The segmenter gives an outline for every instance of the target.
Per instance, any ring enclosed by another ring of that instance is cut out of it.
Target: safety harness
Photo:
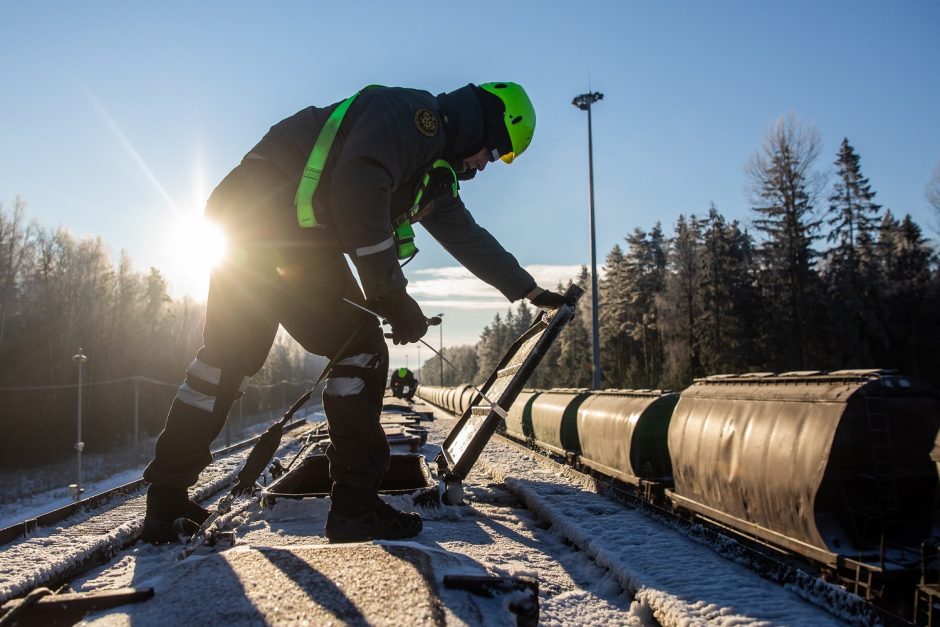
[[[326,162],[342,121],[351,105],[361,92],[357,92],[340,103],[331,114],[318,135],[305,167],[303,175],[295,195],[295,202],[298,223],[301,228],[313,228],[321,226],[316,220],[313,208],[313,198],[319,183]],[[417,254],[418,250],[414,243],[415,234],[411,222],[420,212],[422,199],[435,169],[443,168],[450,173],[452,180],[450,190],[453,197],[457,198],[459,187],[456,174],[450,164],[442,159],[437,159],[423,178],[411,207],[392,222],[391,227],[396,245],[398,259],[407,263]]]

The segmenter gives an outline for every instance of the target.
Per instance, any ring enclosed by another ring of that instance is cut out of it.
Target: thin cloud
[[[506,301],[497,290],[477,278],[461,265],[417,270],[412,274],[416,277],[409,282],[408,291],[429,306],[450,306],[481,309],[506,306]],[[538,284],[547,289],[553,289],[559,284],[563,285],[577,277],[581,267],[576,265],[531,265],[526,267]]]
[[[420,305],[425,309],[431,309],[446,308],[468,310],[497,310],[504,309],[511,306],[503,297],[498,300],[477,300],[455,299],[451,300],[441,299],[434,299],[418,298]]]

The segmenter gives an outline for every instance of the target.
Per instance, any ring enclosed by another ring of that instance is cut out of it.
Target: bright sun
[[[227,249],[227,243],[224,233],[217,225],[206,219],[202,213],[193,212],[180,216],[172,229],[168,245],[172,255],[170,264],[171,276],[182,291],[196,297],[204,296],[210,273],[214,267],[224,259]]]
[[[193,271],[208,273],[215,266],[224,259],[227,248],[227,242],[223,231],[215,224],[207,219],[200,213],[194,213],[183,217],[178,232],[181,239],[179,253],[184,257],[187,264],[191,264]]]

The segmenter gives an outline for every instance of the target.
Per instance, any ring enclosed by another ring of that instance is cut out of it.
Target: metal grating
[[[487,442],[496,430],[501,419],[500,413],[505,414],[525,385],[535,368],[547,352],[566,324],[573,318],[575,310],[573,306],[565,305],[551,312],[541,312],[532,325],[516,340],[480,389],[481,394],[477,393],[455,427],[445,440],[437,462],[442,471],[445,482],[460,482],[466,477]],[[565,294],[576,302],[584,292],[581,288],[571,285]],[[498,405],[495,410],[490,402]]]

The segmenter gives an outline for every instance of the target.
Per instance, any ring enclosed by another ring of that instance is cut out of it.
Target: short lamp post
[[[444,314],[442,312],[436,316],[441,319],[441,323],[439,326],[439,349],[440,353],[439,357],[440,365],[440,374],[439,385],[443,388],[443,368],[444,364],[443,351],[444,351],[443,344],[443,318]]]
[[[592,292],[592,333],[593,355],[593,389],[601,389],[601,371],[599,334],[598,289],[596,255],[595,218],[594,203],[593,168],[592,126],[591,117],[591,106],[603,98],[603,94],[598,92],[581,94],[573,99],[572,104],[580,109],[588,113],[589,182],[590,206],[590,241]]]
[[[88,360],[81,347],[77,355],[73,355],[73,361],[78,363],[77,423],[77,440],[75,444],[75,448],[77,455],[77,483],[69,486],[74,500],[79,501],[84,490],[82,486],[82,454],[84,446],[82,439],[82,398],[83,376],[83,364]]]

